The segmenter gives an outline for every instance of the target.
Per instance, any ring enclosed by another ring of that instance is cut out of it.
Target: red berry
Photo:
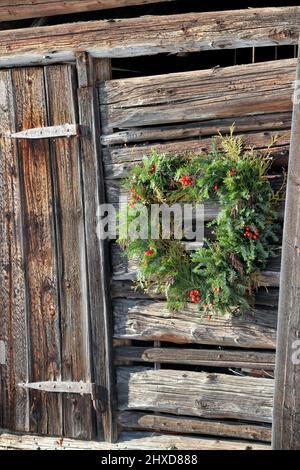
[[[250,231],[251,227],[248,225],[245,226],[246,231]]]
[[[214,185],[214,190],[218,190],[219,189],[219,185],[217,184]]]
[[[220,293],[221,289],[220,287],[216,287],[215,289],[214,287],[214,292],[216,293]]]
[[[260,229],[256,228],[255,231],[255,233],[258,237],[261,233]]]
[[[149,250],[145,250],[144,253],[146,256],[151,256],[154,252],[154,250],[152,249],[147,249]]]
[[[150,168],[149,172],[151,173],[149,174],[153,174],[156,170],[156,165],[153,163]]]
[[[212,315],[208,315],[208,320],[211,320],[212,319]]]
[[[255,241],[257,239],[257,235],[253,234],[252,237]]]
[[[236,169],[232,168],[230,170],[230,175],[231,177],[235,176],[235,170]]]

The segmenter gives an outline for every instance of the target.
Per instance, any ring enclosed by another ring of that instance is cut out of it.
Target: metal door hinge
[[[9,134],[9,137],[13,139],[46,139],[53,138],[66,137],[79,136],[80,132],[80,126],[77,124],[70,124],[66,123],[66,124],[52,126],[35,128],[23,130],[22,131]]]
[[[101,387],[93,383],[78,381],[80,382],[54,381],[41,381],[43,382],[21,383],[17,386],[27,389],[31,389],[38,390],[46,392],[59,393],[75,394],[86,395],[90,395],[93,403],[94,408],[97,413],[103,413],[105,409],[105,401],[104,397],[101,392]]]

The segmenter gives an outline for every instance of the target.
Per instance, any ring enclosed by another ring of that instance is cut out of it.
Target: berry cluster
[[[130,188],[129,190],[131,203],[130,201],[129,206],[129,207],[133,207],[138,201],[138,199],[141,199],[141,197],[136,191],[134,188]]]
[[[193,178],[189,177],[185,175],[181,177],[179,181],[181,182],[183,186],[189,186],[194,184]]]
[[[154,251],[153,248],[149,248],[149,249],[144,251],[144,253],[146,256],[150,256],[153,255]]]
[[[199,292],[199,290],[191,290],[189,294],[191,302],[193,303],[197,303],[200,302],[201,298]]]
[[[261,233],[259,229],[257,227],[254,231],[251,231],[251,227],[248,225],[246,225],[245,228],[244,237],[248,237],[254,239],[252,240],[256,240],[259,237]]]

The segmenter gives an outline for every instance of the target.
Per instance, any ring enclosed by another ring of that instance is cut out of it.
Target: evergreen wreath
[[[272,142],[266,155],[260,157],[253,149],[244,151],[242,139],[234,136],[232,128],[230,135],[221,138],[221,151],[213,138],[212,149],[208,154],[194,155],[189,154],[168,156],[153,151],[151,155],[143,158],[142,163],[133,167],[123,184],[130,194],[127,216],[129,222],[136,217],[136,209],[138,204],[148,207],[152,204],[172,204],[180,202],[199,203],[209,199],[217,199],[220,205],[220,211],[216,219],[209,224],[213,229],[213,240],[205,239],[202,247],[193,252],[186,252],[183,242],[173,239],[119,239],[118,243],[123,246],[125,255],[138,261],[136,285],[140,287],[146,292],[153,290],[166,296],[169,309],[179,310],[189,302],[199,305],[199,311],[207,313],[209,320],[214,313],[245,312],[252,308],[254,291],[260,286],[266,286],[261,273],[269,259],[277,254],[278,231],[276,206],[281,196],[281,190],[273,191],[268,174],[271,162],[270,151]]]

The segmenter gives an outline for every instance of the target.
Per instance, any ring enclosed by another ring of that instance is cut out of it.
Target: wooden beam
[[[121,428],[125,431],[132,430],[154,432],[168,432],[182,434],[198,434],[241,439],[269,442],[271,441],[271,426],[262,424],[256,425],[249,423],[243,423],[226,421],[203,419],[199,418],[185,417],[163,414],[158,415],[149,413],[125,411],[118,413],[118,422]]]
[[[85,50],[95,57],[122,57],[151,55],[162,53],[196,52],[207,50],[297,44],[300,27],[300,7],[274,7],[229,11],[192,13],[176,15],[154,16],[148,16],[136,18],[101,21],[83,22],[6,31],[0,32],[0,67],[54,62],[69,60],[74,60],[76,51]]]
[[[234,123],[234,116],[244,116],[248,115],[292,111],[291,99],[296,70],[297,59],[282,60],[204,70],[151,76],[122,79],[108,81],[100,86],[101,106],[102,119],[104,128],[126,128],[173,123],[179,123],[220,118],[231,118]],[[274,93],[278,99],[274,101]]]
[[[138,410],[153,411],[186,416],[195,416],[204,418],[227,419],[236,419],[248,421],[271,423],[272,417],[273,396],[274,380],[249,377],[240,377],[223,374],[162,369],[156,371],[143,367],[119,367],[117,371],[118,383],[118,401],[120,410]]]
[[[205,314],[201,314],[194,306],[189,306],[178,312],[170,312],[165,303],[148,300],[134,300],[120,299],[114,301],[114,313],[115,323],[114,338],[121,339],[132,339],[144,341],[162,341],[180,344],[181,343],[216,345],[232,347],[264,349],[275,349],[277,313],[275,309],[257,309],[253,312],[237,318],[231,315],[216,316],[209,320]]]
[[[300,400],[300,377],[299,354],[300,343],[299,339],[300,323],[300,264],[299,260],[300,252],[300,157],[299,153],[300,145],[300,103],[299,99],[300,91],[300,57],[299,55],[296,81],[291,138],[291,146],[289,163],[283,243],[279,304],[277,353],[276,360],[276,371],[273,436],[272,440],[274,449],[300,450],[300,420],[299,416]]]
[[[160,142],[196,138],[200,139],[207,136],[214,136],[217,132],[228,133],[233,123],[233,118],[224,118],[192,123],[183,123],[172,125],[165,125],[153,127],[141,127],[112,133],[100,136],[102,145],[134,144],[142,142],[147,142],[156,141]],[[290,129],[292,113],[290,112],[261,114],[257,114],[250,116],[238,116],[234,118],[235,132],[240,133],[258,131],[277,131],[286,129]]]
[[[168,348],[157,348],[145,347],[123,346],[115,348],[114,353],[115,361],[129,361],[172,364],[199,365],[213,367],[220,367],[252,368],[272,370],[275,364],[275,352],[260,352],[245,350],[224,350],[202,349]]]
[[[14,21],[29,18],[35,18],[38,16],[50,16],[93,11],[138,5],[144,5],[153,3],[168,2],[175,0],[93,0],[66,0],[62,2],[61,0],[32,0],[26,2],[18,0],[14,0],[10,1],[2,1],[0,5],[0,21]]]
[[[107,79],[110,68],[106,63],[108,59],[104,59],[104,63],[98,64],[96,73],[92,59],[85,53],[80,53],[77,57],[78,91],[79,123],[86,132],[82,133],[80,142],[82,169],[82,182],[85,199],[84,211],[88,286],[92,348],[93,381],[106,392],[104,413],[97,417],[98,427],[104,440],[111,442],[116,441],[116,429],[113,417],[114,399],[114,382],[111,351],[112,346],[111,319],[110,302],[108,284],[109,276],[107,251],[106,242],[97,236],[97,212],[99,205],[105,201],[101,155],[100,141],[98,137],[101,131],[98,109],[97,92],[95,85],[95,79]]]
[[[226,439],[218,439],[199,437],[179,436],[141,432],[131,432],[121,433],[119,440],[116,444],[110,444],[103,442],[85,441],[63,438],[45,437],[34,435],[14,434],[8,431],[0,430],[0,449],[7,450],[124,450],[168,450],[172,449],[181,450],[260,450],[270,450],[270,445],[250,441],[246,441]]]

